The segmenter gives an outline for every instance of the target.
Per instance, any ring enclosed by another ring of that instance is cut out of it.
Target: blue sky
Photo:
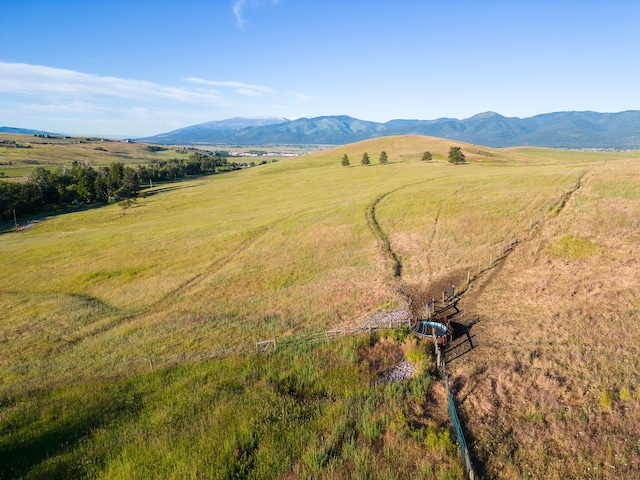
[[[301,116],[348,115],[367,120],[464,118],[490,110],[508,116],[526,117],[555,111],[588,110],[607,112],[640,109],[640,2],[633,0],[487,0],[0,0],[0,125],[79,134],[138,136],[151,135],[203,122],[241,116],[278,116],[292,118]]]

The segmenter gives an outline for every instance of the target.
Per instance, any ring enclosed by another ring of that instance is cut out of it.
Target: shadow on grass
[[[152,190],[144,190],[140,192],[140,198],[148,197],[156,195],[162,193],[184,189],[187,189],[202,185],[204,183],[194,183],[187,185],[180,185],[179,183],[184,180],[178,180],[177,183],[179,184],[174,183],[164,186],[160,187],[156,187]],[[192,179],[185,179],[190,180]]]
[[[49,218],[70,213],[75,213],[103,207],[110,204],[97,202],[89,204],[80,203],[76,205],[72,204],[55,205],[38,208],[29,214],[20,216],[16,220],[19,226],[17,229],[14,220],[0,221],[0,234],[16,233],[27,230],[40,222]],[[180,183],[194,180],[188,177],[183,179],[179,179],[165,186],[157,187],[150,191],[142,189],[137,197],[133,197],[140,199],[176,190],[192,188],[204,184],[202,183],[192,183],[188,185],[181,185]]]
[[[82,477],[82,466],[77,462],[60,460],[56,461],[45,462],[49,459],[54,459],[74,450],[82,439],[88,436],[93,429],[100,427],[105,423],[96,415],[88,415],[69,422],[65,422],[45,432],[15,441],[10,444],[0,446],[0,478],[6,479],[27,477],[32,478],[75,478]]]
[[[81,444],[92,436],[95,430],[106,427],[124,417],[132,418],[139,414],[143,406],[140,396],[134,393],[125,397],[115,397],[104,391],[96,403],[80,395],[73,403],[74,414],[62,419],[53,419],[46,425],[41,425],[42,419],[32,419],[27,412],[23,417],[13,419],[13,425],[3,425],[4,439],[0,438],[0,479],[25,478],[77,478],[86,477],[89,469],[94,469],[100,461],[100,455],[82,453]],[[55,404],[51,409],[58,409]]]

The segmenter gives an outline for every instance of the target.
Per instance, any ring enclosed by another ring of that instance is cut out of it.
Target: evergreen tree
[[[369,156],[367,152],[365,152],[362,157],[361,164],[364,165],[368,165],[370,164],[370,160]]]
[[[388,162],[388,157],[386,151],[382,151],[379,158],[379,163],[382,164],[387,164]]]
[[[422,161],[424,161],[428,162],[432,161],[432,154],[428,151],[423,152]]]
[[[448,158],[448,162],[455,164],[462,164],[466,163],[466,158],[464,154],[459,146],[452,146],[449,151]]]
[[[350,163],[348,155],[345,153],[343,157],[342,156],[341,165],[344,167],[346,167],[350,165]]]

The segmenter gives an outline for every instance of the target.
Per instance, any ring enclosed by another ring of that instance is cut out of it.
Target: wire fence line
[[[255,351],[259,353],[263,353],[283,348],[317,344],[323,342],[328,342],[340,338],[383,329],[391,329],[404,326],[411,327],[411,314],[408,308],[402,307],[389,311],[380,311],[362,321],[349,323],[344,325],[339,328],[324,330],[318,330],[294,335],[278,337],[255,342]]]
[[[128,361],[141,365],[145,365],[152,371],[162,368],[168,368],[187,363],[194,363],[225,358],[229,356],[266,353],[285,348],[293,348],[303,346],[310,346],[319,343],[333,341],[348,336],[385,329],[391,329],[411,325],[411,315],[408,307],[400,307],[394,310],[379,311],[364,320],[356,321],[331,329],[307,331],[291,335],[285,335],[268,339],[242,343],[207,351],[183,353],[147,355],[132,357]]]

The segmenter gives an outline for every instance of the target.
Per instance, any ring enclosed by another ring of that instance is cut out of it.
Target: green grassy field
[[[368,364],[362,340],[274,357],[234,356],[222,361],[200,362],[202,353],[229,347],[253,345],[255,341],[364,319],[378,310],[411,303],[414,308],[441,294],[440,285],[460,284],[501,245],[529,236],[532,224],[548,222],[558,202],[584,172],[606,172],[610,165],[636,165],[637,155],[522,148],[497,150],[426,137],[408,136],[376,139],[226,174],[163,185],[149,190],[127,210],[115,205],[56,216],[25,231],[0,235],[0,348],[0,435],[5,476],[37,477],[55,473],[108,478],[152,477],[197,478],[227,471],[220,478],[309,476],[348,477],[354,467],[362,478],[378,478],[377,472],[409,472],[429,478],[460,478],[462,471],[445,424],[426,413],[430,376],[419,377],[406,385],[369,387],[377,372]],[[366,217],[373,204],[377,222],[402,265],[397,277]],[[461,145],[470,164],[452,167],[445,160],[451,144]],[[614,187],[637,202],[637,182],[621,186],[614,176],[605,191]],[[280,375],[302,384],[281,398]],[[376,164],[382,149],[389,155],[389,165]],[[435,157],[431,164],[419,160],[426,149]],[[352,166],[340,167],[340,158],[347,152]],[[374,164],[358,165],[365,150]],[[358,420],[365,415],[382,415],[381,419]],[[406,400],[413,388],[421,392]]]
[[[70,167],[73,162],[95,166],[107,165],[113,162],[120,162],[130,165],[147,164],[153,161],[160,161],[175,158],[187,158],[189,153],[186,149],[168,147],[164,150],[153,152],[149,151],[146,144],[134,143],[87,137],[57,138],[45,138],[33,136],[0,133],[0,172],[4,172],[3,180],[20,181],[32,170],[36,167],[51,169],[58,167]]]

